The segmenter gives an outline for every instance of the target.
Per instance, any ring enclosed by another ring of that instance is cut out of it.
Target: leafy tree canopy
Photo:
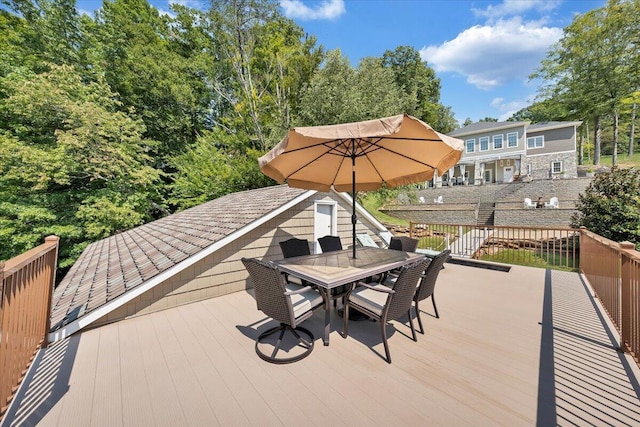
[[[634,169],[622,169],[614,167],[611,172],[599,174],[594,178],[584,193],[579,195],[579,200],[576,207],[578,211],[572,219],[572,227],[584,226],[591,231],[616,242],[629,241],[635,244],[640,251],[640,189],[640,170]]]

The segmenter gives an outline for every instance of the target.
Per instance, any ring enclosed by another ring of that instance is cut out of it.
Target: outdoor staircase
[[[494,224],[495,203],[481,202],[479,206],[477,218],[477,226],[493,226]]]

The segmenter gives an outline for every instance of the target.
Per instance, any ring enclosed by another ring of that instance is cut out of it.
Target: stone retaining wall
[[[446,204],[444,205],[431,205],[427,206],[423,205],[409,205],[388,207],[380,211],[393,217],[415,222],[420,222],[430,224],[476,224],[476,219],[475,212],[476,204]]]
[[[550,209],[547,208],[543,209],[495,209],[494,224],[502,226],[522,226],[545,227],[570,227],[571,217],[576,211],[570,208]]]

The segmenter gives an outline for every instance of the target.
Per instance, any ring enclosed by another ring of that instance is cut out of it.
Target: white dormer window
[[[518,143],[518,133],[516,132],[512,132],[514,133],[508,133],[507,136],[507,146],[510,148],[517,147]]]
[[[466,142],[466,151],[467,153],[471,153],[475,152],[475,139],[468,139],[464,142]]]
[[[479,150],[482,151],[488,151],[489,149],[489,137],[482,137],[480,138],[479,139]]]
[[[503,135],[494,135],[493,138],[493,146],[494,150],[501,149],[503,148]]]

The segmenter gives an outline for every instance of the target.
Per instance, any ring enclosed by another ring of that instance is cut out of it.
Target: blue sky
[[[387,50],[392,50],[401,45],[411,46],[420,52],[422,57],[436,72],[441,81],[441,103],[451,107],[457,119],[462,121],[470,117],[474,122],[487,116],[505,120],[515,112],[531,103],[536,95],[537,83],[527,78],[539,65],[549,48],[561,38],[563,28],[570,24],[576,14],[604,6],[606,0],[506,0],[496,1],[442,0],[279,0],[284,14],[292,19],[308,33],[316,36],[318,44],[329,50],[339,48],[355,67],[363,57],[380,56]],[[177,2],[192,7],[207,7],[208,2],[195,0],[151,0],[152,4],[162,12],[170,13],[169,3]],[[80,11],[91,12],[101,5],[101,0],[78,0],[77,5]]]

